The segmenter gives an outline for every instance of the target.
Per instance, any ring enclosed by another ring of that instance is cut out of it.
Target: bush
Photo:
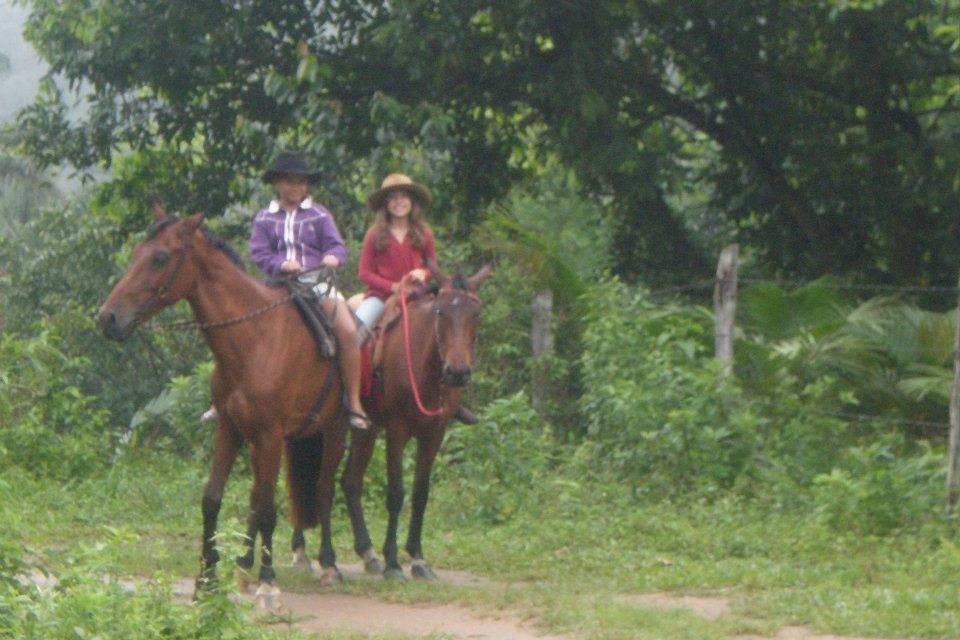
[[[837,531],[863,535],[867,534],[884,535],[929,519],[943,503],[945,481],[942,457],[933,453],[927,445],[922,445],[919,454],[910,452],[904,437],[898,434],[889,434],[878,441],[865,446],[848,448],[843,455],[840,465],[828,473],[818,475],[814,481],[814,494],[817,511],[827,524]]]
[[[520,392],[512,396],[494,401],[485,408],[481,424],[450,430],[441,455],[444,463],[438,471],[450,481],[460,484],[465,510],[488,522],[500,522],[510,519],[536,490],[549,467],[554,445],[549,430],[544,429],[524,392]]]
[[[620,475],[643,484],[643,490],[658,493],[729,487],[745,472],[757,449],[759,417],[743,402],[735,383],[722,379],[711,355],[712,330],[709,315],[696,309],[654,308],[643,293],[631,294],[626,287],[615,281],[599,284],[590,295],[592,313],[586,320],[582,365],[584,384],[581,411],[588,425],[588,436],[597,442],[605,467]]]
[[[103,468],[110,460],[113,450],[108,428],[110,413],[97,407],[95,398],[87,395],[68,381],[72,372],[88,365],[82,358],[70,358],[51,345],[47,333],[42,333],[37,338],[21,339],[10,336],[0,338],[0,422],[0,464],[18,466],[36,476],[67,480],[89,475]]]
[[[209,408],[211,403],[209,382],[213,367],[213,361],[200,363],[189,375],[174,377],[161,393],[133,415],[129,427],[129,445],[134,446],[146,446],[152,449],[162,449],[181,456],[191,456],[198,459],[208,459],[212,448],[212,439],[213,424],[200,424],[200,415]]]

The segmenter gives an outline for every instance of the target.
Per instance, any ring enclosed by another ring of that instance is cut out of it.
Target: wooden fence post
[[[733,346],[734,320],[736,309],[737,279],[737,261],[739,250],[739,244],[732,244],[725,247],[721,252],[717,268],[714,295],[715,321],[715,356],[722,364],[722,375],[728,376],[732,373],[733,365]]]
[[[960,301],[958,301],[957,323],[955,332],[954,349],[954,378],[950,396],[949,415],[950,426],[949,431],[948,460],[947,495],[946,516],[952,517],[960,495]]]
[[[531,401],[534,408],[543,418],[546,414],[549,395],[549,385],[546,373],[544,356],[550,355],[553,350],[553,339],[551,326],[553,297],[551,290],[542,290],[535,295],[532,304],[532,324],[531,331],[532,353],[535,363],[532,374],[531,387]]]

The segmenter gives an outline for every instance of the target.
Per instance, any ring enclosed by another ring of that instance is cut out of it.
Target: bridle
[[[183,247],[178,256],[173,268],[163,282],[159,285],[153,288],[151,296],[136,314],[138,321],[142,318],[144,314],[162,303],[171,304],[166,300],[166,296],[179,274],[184,264],[188,252],[193,246],[192,234],[190,240],[185,242]]]
[[[398,292],[402,314],[405,352],[408,378],[418,410],[427,417],[434,417],[442,414],[444,409],[442,399],[440,406],[435,409],[429,409],[423,404],[413,369],[409,322],[409,315],[407,305],[407,296],[409,279],[405,277],[401,282]],[[439,352],[441,348],[439,326],[440,310],[437,306],[440,297],[445,293],[454,291],[480,303],[480,298],[474,293],[466,290],[447,288],[441,288],[437,293],[432,308],[432,313],[434,317],[433,327],[434,339],[436,340]]]

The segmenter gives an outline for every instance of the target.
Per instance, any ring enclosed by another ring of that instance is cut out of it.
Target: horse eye
[[[153,255],[152,260],[153,266],[157,267],[161,267],[165,265],[169,260],[170,256],[168,252],[163,251],[159,251]]]

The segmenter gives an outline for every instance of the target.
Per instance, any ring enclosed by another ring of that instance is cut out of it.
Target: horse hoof
[[[376,575],[384,573],[385,567],[373,549],[371,549],[363,554],[364,569],[367,574]]]
[[[307,555],[304,548],[301,547],[294,550],[293,555],[292,566],[295,568],[306,571],[313,571],[313,563]]]
[[[216,590],[217,580],[215,573],[209,572],[204,572],[196,578],[194,585],[193,601],[195,601],[199,598],[201,594],[212,592]]]
[[[406,582],[406,577],[403,572],[402,568],[387,568],[383,573],[384,579],[388,581],[402,582]]]
[[[343,577],[335,565],[331,567],[325,567],[320,569],[319,586],[324,587],[329,587],[343,582]]]
[[[272,583],[261,583],[258,587],[255,594],[255,604],[257,609],[271,613],[276,614],[281,612],[280,591],[278,587]]]
[[[237,590],[242,594],[248,593],[251,589],[252,581],[248,572],[244,568],[237,566],[234,571],[234,577]]]
[[[436,581],[437,577],[429,565],[424,560],[417,560],[412,563],[411,568],[411,574],[414,579],[428,581]]]

